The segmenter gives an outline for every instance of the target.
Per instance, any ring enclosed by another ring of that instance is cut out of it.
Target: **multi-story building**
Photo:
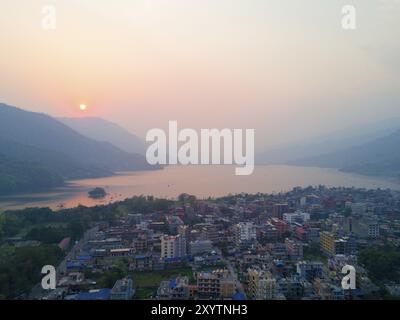
[[[320,233],[320,241],[321,249],[324,253],[328,255],[333,256],[340,254],[352,254],[356,251],[355,244],[352,238],[345,237],[339,238],[333,233],[325,231]]]
[[[358,215],[362,215],[366,213],[367,209],[367,205],[364,203],[346,203],[346,207],[351,208],[352,214]]]
[[[308,281],[312,281],[316,278],[322,278],[323,274],[323,263],[319,262],[311,262],[301,261],[296,264],[296,267],[297,273],[300,277],[304,278]]]
[[[133,248],[121,248],[117,249],[113,249],[109,250],[107,258],[112,259],[116,259],[124,257],[126,258],[133,257],[135,252],[135,249]]]
[[[235,291],[235,283],[232,277],[229,276],[229,272],[226,270],[216,270],[212,272],[200,272],[197,276],[197,284],[198,296],[201,298],[231,298]]]
[[[335,242],[336,238],[334,234],[330,232],[324,231],[320,233],[320,242],[321,250],[325,253],[332,255],[335,255],[336,253]]]
[[[127,219],[130,224],[140,224],[143,220],[143,214],[128,214],[128,218]]]
[[[294,276],[291,277],[283,278],[282,278],[277,281],[278,289],[278,293],[282,295],[287,299],[299,299],[305,295],[304,293],[310,290],[310,283],[307,281],[298,277]]]
[[[113,300],[128,300],[132,299],[135,293],[135,289],[133,287],[133,283],[132,279],[128,278],[124,278],[124,279],[117,280],[111,291],[110,295],[110,299]]]
[[[167,216],[166,217],[166,222],[170,233],[177,233],[179,227],[184,225],[183,221],[182,220],[179,216],[173,215],[169,215]]]
[[[180,235],[171,236],[167,235],[165,235],[161,237],[161,258],[163,259],[174,258],[181,258],[186,256],[187,255],[186,248],[186,240],[184,236]]]
[[[291,213],[284,213],[283,216],[283,218],[281,219],[290,224],[298,223],[302,224],[310,220],[310,214],[305,212],[295,211],[297,212]]]
[[[137,253],[138,252],[143,252],[148,250],[149,244],[149,243],[147,235],[143,234],[140,234],[133,242],[134,247]]]
[[[231,298],[236,292],[235,282],[232,278],[228,277],[226,278],[222,278],[220,281],[220,298],[224,299],[225,298]]]
[[[308,239],[307,229],[301,226],[299,226],[295,228],[295,236],[298,240],[303,241],[307,241]]]
[[[316,227],[310,227],[306,229],[307,233],[306,238],[308,241],[314,242],[318,242],[320,238],[320,228]]]
[[[213,242],[211,243],[215,243],[219,241],[220,239],[218,233],[218,231],[216,225],[207,223],[204,224],[203,223],[200,231],[201,233],[201,238],[205,240],[209,240]]]
[[[197,284],[198,294],[200,298],[218,298],[220,295],[220,278],[217,274],[209,272],[201,272],[197,277]]]
[[[378,222],[376,218],[370,217],[364,217],[357,216],[353,217],[349,217],[345,224],[345,231],[351,232],[360,237],[365,238],[378,238],[380,235],[380,227]]]
[[[281,237],[288,233],[290,231],[290,227],[289,224],[282,220],[277,218],[272,218],[271,221],[272,224],[276,227],[278,235],[278,237]]]
[[[268,221],[265,225],[261,230],[262,237],[269,242],[276,242],[278,237],[278,233],[277,229],[272,223]]]
[[[271,300],[277,298],[277,284],[276,279],[272,277],[271,273],[263,270],[253,269],[248,269],[248,294],[252,299],[259,300]]]
[[[286,238],[285,241],[286,250],[288,255],[290,259],[294,259],[294,260],[303,258],[303,244],[297,241]]]
[[[328,282],[322,279],[316,279],[314,282],[314,289],[316,294],[323,300],[342,300],[345,298],[344,291],[341,287],[338,286]]]
[[[159,287],[157,291],[157,299],[176,300],[188,299],[190,295],[189,288],[189,281],[188,277],[177,277],[177,278],[161,282]]]
[[[198,240],[190,242],[189,247],[189,251],[192,256],[204,253],[211,252],[213,248],[212,243],[210,240]]]
[[[287,212],[288,212],[289,208],[288,204],[274,204],[271,209],[271,215],[272,217],[277,218],[282,220],[283,218],[283,214]]]
[[[254,224],[250,222],[239,222],[235,227],[235,232],[236,244],[239,245],[250,242],[254,240],[256,240],[256,229]]]
[[[129,266],[130,270],[141,271],[152,271],[157,263],[160,257],[154,256],[151,252],[143,254],[135,255],[131,262]]]

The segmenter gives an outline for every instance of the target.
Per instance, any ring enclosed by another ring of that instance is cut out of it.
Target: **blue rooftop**
[[[285,263],[283,261],[279,260],[275,262],[275,265],[278,267],[284,267],[285,265]]]
[[[76,259],[80,261],[86,261],[91,259],[91,256],[89,255],[80,255],[82,256],[78,256]]]
[[[171,279],[169,284],[172,289],[176,287],[177,283],[176,284],[176,279]]]
[[[168,263],[168,262],[172,263],[173,262],[179,262],[183,259],[179,257],[174,257],[176,258],[165,258],[164,261]]]
[[[234,295],[233,295],[232,299],[235,300],[247,300],[245,295],[241,293],[238,292]]]
[[[75,261],[71,262],[67,262],[66,266],[68,270],[69,269],[78,269],[82,268],[82,266],[81,262]]]
[[[76,300],[108,300],[110,296],[111,290],[112,289],[105,288],[104,289],[100,289],[94,292],[83,292],[77,295]]]

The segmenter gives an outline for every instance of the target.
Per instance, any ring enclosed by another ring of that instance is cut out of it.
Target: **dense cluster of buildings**
[[[146,214],[131,212],[113,225],[97,224],[85,237],[78,250],[65,261],[58,284],[58,298],[69,299],[134,299],[136,290],[140,289],[131,274],[137,271],[148,274],[169,270],[169,275],[184,268],[191,270],[190,274],[178,274],[161,280],[149,298],[160,299],[255,299],[259,300],[298,299],[362,299],[377,292],[378,288],[370,279],[365,269],[359,262],[358,253],[366,247],[378,247],[389,243],[393,246],[400,246],[400,197],[398,193],[388,190],[369,190],[349,188],[329,188],[321,187],[296,188],[289,192],[271,195],[251,195],[243,194],[212,200],[180,201],[166,210]],[[94,278],[113,268],[117,262],[125,266],[127,273],[110,288],[99,288]],[[357,273],[357,289],[346,290],[342,286],[342,268],[346,265],[354,266]],[[387,284],[387,288],[397,293],[398,284]]]

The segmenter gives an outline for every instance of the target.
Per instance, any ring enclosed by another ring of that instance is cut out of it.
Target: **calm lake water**
[[[203,198],[210,196],[214,197],[243,192],[252,193],[262,192],[269,193],[288,191],[297,186],[305,187],[311,185],[341,186],[367,188],[389,188],[400,191],[400,183],[388,180],[340,172],[334,169],[286,166],[256,166],[254,173],[249,176],[235,176],[234,166],[169,166],[163,170],[122,173],[118,176],[96,179],[70,181],[69,186],[57,189],[51,192],[28,194],[4,197],[0,197],[0,211],[40,206],[54,209],[75,207],[80,204],[87,206],[101,205],[120,200],[136,195],[153,195],[158,197],[175,198],[180,194],[185,192]],[[102,187],[107,191],[108,195],[104,200],[95,200],[88,198],[87,192],[95,187]]]

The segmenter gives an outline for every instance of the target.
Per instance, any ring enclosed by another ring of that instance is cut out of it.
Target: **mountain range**
[[[353,125],[349,127],[318,136],[300,140],[290,143],[282,144],[277,147],[271,147],[256,155],[256,164],[281,164],[292,163],[297,160],[315,157],[325,154],[329,154],[371,142],[379,138],[383,138],[392,134],[400,128],[400,118],[392,118],[383,120],[366,123],[359,125]]]
[[[99,118],[63,118],[57,119],[45,114],[28,111],[4,104],[0,104],[0,195],[24,191],[37,191],[63,185],[66,180],[111,176],[120,171],[149,170],[158,169],[162,167],[149,166],[143,154],[145,146],[142,140],[116,124]],[[270,150],[258,155],[256,160],[258,164],[282,164],[336,168],[342,171],[374,176],[400,177],[400,140],[399,119],[389,119],[389,120],[350,130],[345,130],[329,135]]]
[[[296,165],[325,167],[338,168],[342,171],[356,173],[366,175],[391,177],[400,178],[400,130],[397,130],[396,132],[359,145],[320,155],[289,161],[288,164]]]
[[[148,170],[160,168],[148,165],[144,156],[140,154],[127,152],[108,142],[95,140],[81,134],[54,118],[45,114],[26,111],[6,104],[0,104],[0,194],[24,191],[34,191],[61,185],[68,179],[92,178],[109,176],[119,171]]]
[[[100,118],[92,117],[85,117],[81,118],[56,118],[60,121],[75,131],[85,136],[94,140],[108,142],[127,152],[133,153],[145,154],[146,147],[144,142],[138,137],[115,123]]]
[[[256,156],[256,164],[283,164],[301,166],[309,166],[327,168],[336,168],[344,172],[348,172],[372,176],[381,176],[399,179],[400,175],[400,118],[392,118],[377,122],[374,122],[337,131],[326,135],[276,148],[272,148],[261,153]]]

